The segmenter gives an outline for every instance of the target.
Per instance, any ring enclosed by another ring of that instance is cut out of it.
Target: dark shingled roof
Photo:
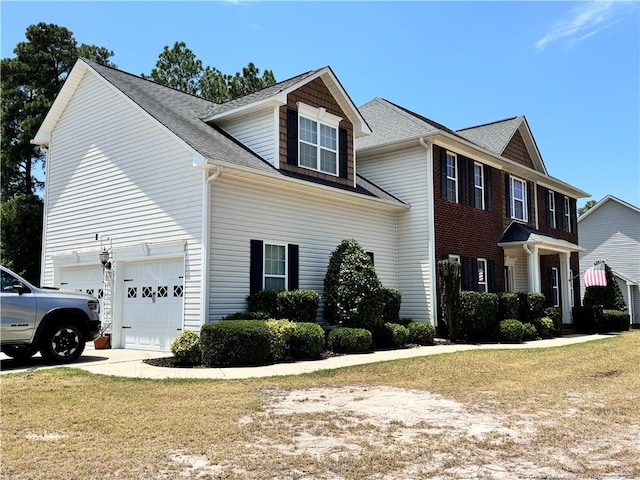
[[[458,130],[457,129],[456,133],[466,139],[496,154],[501,155],[516,131],[524,119],[521,115],[485,124]]]
[[[205,158],[253,169],[263,173],[284,176],[285,172],[279,170],[221,129],[206,123],[201,119],[209,115],[247,104],[273,95],[279,91],[290,87],[310,76],[318,70],[311,71],[241,98],[221,105],[156,83],[114,68],[108,67],[82,59],[95,71],[155,119]],[[357,188],[352,188],[330,182],[324,184],[343,190],[385,200],[399,202],[396,198],[367,181],[357,179]]]

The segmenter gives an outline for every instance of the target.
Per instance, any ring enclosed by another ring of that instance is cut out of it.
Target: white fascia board
[[[252,110],[265,107],[286,105],[287,101],[287,96],[284,92],[279,92],[273,96],[254,102],[239,106],[233,109],[227,110],[223,112],[203,117],[202,120],[207,123],[222,119],[232,118],[245,115]]]
[[[67,77],[62,87],[45,117],[40,127],[33,138],[29,143],[42,146],[48,146],[50,141],[50,136],[52,131],[65,109],[67,105],[81,81],[89,69],[89,67],[82,59],[78,59],[76,63]]]
[[[533,157],[534,163],[538,165],[542,172],[546,175],[548,175],[548,173],[545,165],[530,128],[526,119],[523,115],[523,119],[517,130],[524,129],[524,136],[521,131],[521,135],[529,152],[529,154]]]
[[[603,205],[609,201],[614,201],[625,207],[626,207],[635,212],[640,214],[640,208],[636,207],[621,200],[614,196],[609,194],[604,197],[603,199],[599,201],[591,208],[584,214],[578,217],[578,222],[580,222],[599,209]]]

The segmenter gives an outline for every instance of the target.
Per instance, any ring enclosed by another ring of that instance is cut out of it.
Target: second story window
[[[446,156],[446,200],[453,202],[458,202],[458,177],[457,156],[447,151]]]
[[[299,103],[299,166],[338,176],[338,129],[340,118],[327,112],[322,108],[315,108]]]
[[[548,225],[553,228],[556,228],[556,218],[555,197],[555,193],[549,189],[548,194]]]
[[[564,217],[565,231],[570,232],[572,231],[571,225],[572,227],[570,208],[570,203],[569,198],[565,196],[564,199]]]
[[[527,206],[527,187],[526,182],[514,177],[510,177],[511,211],[511,218],[526,222],[528,221]]]
[[[483,165],[478,163],[474,163],[474,201],[475,201],[474,205],[478,208],[485,209],[485,202],[484,200],[485,196],[484,192],[485,188],[484,183],[484,170]]]

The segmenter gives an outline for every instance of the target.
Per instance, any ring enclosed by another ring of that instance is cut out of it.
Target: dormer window
[[[313,170],[337,176],[338,172],[338,154],[339,150],[338,137],[338,129],[341,118],[329,113],[323,108],[315,108],[298,102],[299,150],[299,166]]]

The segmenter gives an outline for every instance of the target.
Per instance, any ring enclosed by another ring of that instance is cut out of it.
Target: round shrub
[[[244,366],[265,365],[273,362],[272,346],[273,340],[273,333],[265,321],[250,320],[246,321],[230,321],[224,320],[217,323],[204,325],[201,332],[202,363],[206,366]]]
[[[270,319],[266,323],[272,334],[271,343],[271,351],[274,361],[277,362],[284,360],[291,360],[290,345],[290,340],[295,330],[295,323],[291,322],[288,320],[280,320]]]
[[[195,365],[201,363],[201,354],[200,337],[196,332],[189,330],[184,330],[171,344],[171,351],[177,363],[188,365]]]
[[[318,293],[312,290],[293,290],[289,291],[282,291],[277,294],[277,312],[278,318],[281,318],[296,322],[315,322],[320,301],[320,297]]]
[[[269,318],[277,318],[277,298],[279,291],[275,290],[261,290],[246,297],[249,312],[267,312]]]
[[[371,351],[373,344],[372,335],[370,331],[362,328],[355,328],[339,327],[330,332],[327,339],[327,345],[328,349],[336,353],[365,353]]]
[[[501,342],[506,343],[521,343],[523,338],[524,333],[524,329],[523,325],[520,321],[513,319],[508,319],[500,322],[500,338]]]
[[[538,337],[538,333],[536,328],[534,324],[528,323],[524,323],[523,326],[523,341],[532,341],[537,339]]]
[[[402,325],[394,323],[385,323],[375,331],[374,337],[374,341],[376,348],[399,348],[406,344],[409,336],[409,332],[407,328]]]
[[[408,343],[420,345],[434,345],[435,330],[434,326],[430,323],[426,322],[416,322],[409,324],[408,329],[409,334]]]
[[[302,322],[294,323],[295,327],[289,338],[289,347],[292,360],[310,360],[319,358],[324,350],[325,338],[324,330],[317,323]]]
[[[555,329],[554,322],[551,318],[547,317],[543,317],[535,320],[534,324],[537,330],[538,335],[542,338],[545,339],[553,338],[553,334]]]

